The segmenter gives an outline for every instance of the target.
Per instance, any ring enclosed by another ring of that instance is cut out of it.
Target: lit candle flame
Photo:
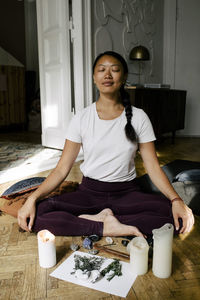
[[[40,237],[44,243],[49,241],[53,241],[55,238],[55,237],[52,233],[47,230],[43,230],[39,233]]]

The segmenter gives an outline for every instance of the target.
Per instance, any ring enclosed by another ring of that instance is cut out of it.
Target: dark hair
[[[125,126],[125,132],[128,139],[129,140],[133,142],[136,142],[137,138],[136,133],[131,123],[132,115],[132,110],[129,93],[125,90],[124,85],[124,83],[123,83],[120,89],[121,100],[123,105],[125,108],[125,112],[127,120],[127,124]],[[111,56],[117,59],[122,64],[124,72],[124,74],[128,74],[128,67],[126,62],[124,58],[119,54],[113,51],[107,51],[103,53],[100,53],[96,58],[93,65],[93,74],[97,63],[100,58],[106,55]]]

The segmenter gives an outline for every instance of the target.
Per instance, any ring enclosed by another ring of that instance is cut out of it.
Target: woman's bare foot
[[[139,236],[143,236],[143,234],[139,231],[137,227],[133,226],[126,225],[121,223],[112,215],[108,215],[104,220],[103,236],[123,236],[132,235]]]
[[[86,214],[79,215],[80,218],[82,218],[94,221],[104,222],[105,218],[108,216],[113,216],[113,213],[111,209],[107,208],[105,209],[104,209],[99,213],[94,215]]]

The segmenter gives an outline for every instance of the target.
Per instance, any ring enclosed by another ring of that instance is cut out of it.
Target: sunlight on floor
[[[62,151],[46,148],[45,148],[26,160],[16,167],[11,168],[6,170],[0,171],[0,183],[3,183],[12,180],[19,179],[23,177],[27,176],[44,171],[49,170],[55,167],[57,163],[60,158]]]

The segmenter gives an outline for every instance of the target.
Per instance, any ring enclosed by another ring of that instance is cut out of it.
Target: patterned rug
[[[50,148],[46,148],[39,144],[13,142],[9,145],[8,142],[0,142],[0,183],[6,182],[11,180],[15,180],[17,178],[27,176],[35,173],[40,172],[51,169],[55,166],[61,155],[62,151]]]

